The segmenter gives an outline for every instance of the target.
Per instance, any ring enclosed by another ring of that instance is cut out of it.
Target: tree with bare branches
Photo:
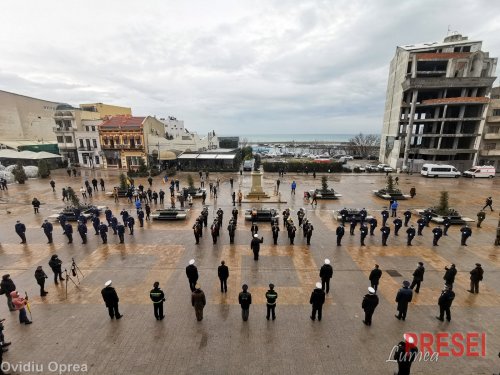
[[[374,155],[378,154],[380,146],[380,136],[372,134],[364,135],[363,133],[359,133],[359,134],[350,139],[348,143],[348,148],[354,155],[358,155],[362,157],[365,157],[370,155]]]

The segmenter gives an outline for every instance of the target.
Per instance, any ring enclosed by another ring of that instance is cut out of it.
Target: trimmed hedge
[[[292,172],[305,173],[306,171],[310,173],[315,172],[337,173],[340,172],[352,172],[348,169],[343,167],[343,164],[339,162],[321,163],[317,163],[310,161],[288,161],[287,163],[270,161],[266,161],[262,164],[265,172],[278,172],[283,169],[286,172]]]

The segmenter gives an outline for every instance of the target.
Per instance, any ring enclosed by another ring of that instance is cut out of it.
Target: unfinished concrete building
[[[497,172],[500,172],[500,87],[494,87],[491,92],[489,105],[487,111],[485,127],[483,133],[483,139],[481,147],[480,145],[479,158],[479,165],[490,165],[495,167]]]
[[[383,127],[381,139],[380,160],[396,168],[407,169],[417,171],[423,162],[455,165],[461,171],[477,163],[482,134],[484,129],[486,110],[492,85],[495,80],[496,58],[489,57],[488,53],[481,50],[482,42],[469,40],[460,34],[454,34],[446,37],[443,42],[437,42],[414,45],[398,46],[390,66]]]

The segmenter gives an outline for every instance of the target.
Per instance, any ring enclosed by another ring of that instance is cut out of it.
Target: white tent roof
[[[0,150],[0,158],[18,159],[27,160],[36,160],[56,158],[60,158],[62,156],[43,151],[37,153],[32,151],[22,151],[20,152],[12,150],[6,149],[2,149],[4,150]]]

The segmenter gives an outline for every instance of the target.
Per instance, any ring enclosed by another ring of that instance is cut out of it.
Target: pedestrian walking
[[[50,181],[50,185],[51,187],[53,192],[55,192],[55,184],[54,180],[52,180]]]
[[[483,280],[484,271],[480,263],[475,263],[476,267],[471,271],[470,272],[470,289],[468,290],[470,293],[477,294],[479,293],[479,282]]]
[[[195,287],[199,276],[198,273],[197,267],[195,265],[195,260],[191,259],[189,262],[188,266],[186,268],[186,275],[188,279],[189,283],[190,289],[193,293],[195,291],[196,287]]]
[[[421,283],[424,279],[425,268],[423,262],[418,262],[418,265],[413,274],[413,280],[410,287],[413,291],[414,286],[415,288],[416,286],[415,291],[418,295],[419,292]]]
[[[26,229],[25,225],[18,220],[17,219],[15,226],[15,231],[17,235],[21,238],[21,244],[25,244],[27,243],[25,234],[26,230]]]
[[[40,287],[40,296],[43,297],[47,295],[49,293],[44,290],[45,281],[48,277],[44,271],[42,266],[38,266],[35,272],[34,276],[37,282],[37,283]]]
[[[370,272],[369,279],[371,286],[375,291],[376,292],[378,288],[380,278],[382,277],[382,272],[379,268],[379,264],[375,264],[375,268]]]
[[[270,283],[269,285],[269,289],[266,293],[265,295],[266,299],[266,310],[267,308],[266,319],[269,320],[272,316],[272,320],[276,319],[275,309],[276,305],[276,301],[278,297],[277,293],[274,289],[274,284]]]
[[[220,281],[220,285],[221,293],[227,293],[227,280],[229,276],[229,268],[225,265],[225,261],[223,260],[222,259],[221,264],[218,268],[218,277]]]
[[[322,283],[318,282],[315,284],[316,287],[311,294],[310,299],[310,303],[312,306],[312,312],[310,317],[313,322],[316,318],[316,313],[319,321],[321,321],[322,317],[322,308],[325,301],[325,293],[322,288]]]
[[[248,292],[248,286],[244,283],[242,287],[242,292],[239,293],[238,300],[242,310],[242,317],[243,321],[247,321],[249,316],[249,309],[252,302],[252,297],[250,292]]]
[[[483,210],[487,207],[489,207],[492,213],[493,211],[492,205],[493,201],[491,196],[487,198],[485,202],[485,205],[482,210]]]
[[[294,180],[291,185],[291,194],[295,195],[296,193],[296,188],[297,184],[296,184],[295,180]]]
[[[440,313],[436,318],[441,321],[444,321],[444,316],[446,313],[446,319],[449,323],[451,320],[451,306],[455,297],[455,294],[452,289],[452,286],[446,284],[438,300],[438,302]]]
[[[2,280],[0,283],[0,294],[4,294],[5,295],[7,300],[7,304],[9,311],[15,311],[15,308],[12,302],[11,292],[15,291],[16,287],[13,281],[10,276],[10,274],[6,274],[2,276]]]
[[[408,305],[412,300],[413,292],[411,288],[409,288],[410,282],[405,280],[403,282],[403,286],[398,292],[396,296],[397,308],[398,314],[394,316],[399,320],[405,320],[407,315]]]
[[[48,263],[54,274],[54,283],[58,285],[58,277],[61,282],[65,280],[62,276],[62,261],[59,259],[57,254],[53,254],[50,259]]]
[[[111,319],[119,319],[123,317],[123,315],[119,313],[119,298],[115,290],[112,286],[112,280],[108,280],[105,284],[105,287],[101,290],[101,294],[105,303],[105,305],[108,309],[108,312]]]
[[[362,303],[362,309],[364,310],[365,314],[365,318],[363,321],[364,325],[371,326],[372,322],[372,317],[375,310],[379,303],[379,299],[374,288],[372,287],[368,287],[368,291],[369,293],[364,296]]]
[[[192,291],[191,302],[193,307],[194,307],[197,320],[198,321],[202,321],[203,319],[203,310],[206,304],[206,298],[204,293],[201,289],[201,285],[197,283],[193,292]]]
[[[163,305],[166,299],[165,298],[164,292],[159,288],[159,282],[155,282],[153,286],[153,288],[150,292],[150,299],[152,300],[154,309],[154,315],[157,321],[158,320],[163,320],[165,316],[164,317],[163,309]]]

